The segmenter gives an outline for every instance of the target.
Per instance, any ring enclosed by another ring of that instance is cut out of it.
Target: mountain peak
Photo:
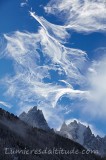
[[[76,120],[75,120],[71,123],[78,124]]]
[[[35,106],[31,108],[28,112],[37,112],[38,108],[37,110],[37,106]]]
[[[102,138],[100,136],[96,136],[93,134],[89,125],[87,127],[83,124],[80,122],[78,122],[75,120],[73,121],[69,124],[67,125],[64,121],[59,132],[57,133],[59,134],[70,139],[75,141],[76,142],[77,142],[82,145],[86,148],[92,150],[98,150],[99,154],[104,155],[105,153],[105,149],[104,149],[106,146],[106,137]]]
[[[25,116],[26,114],[26,112],[23,112],[19,115],[21,116]]]
[[[65,121],[64,121],[61,127],[60,131],[67,130],[67,125]]]
[[[87,134],[88,133],[92,135],[92,132],[90,126],[89,128],[89,124],[88,127],[86,127]]]
[[[22,112],[24,113],[20,114],[19,118],[24,121],[30,125],[34,127],[40,128],[44,130],[50,130],[50,129],[43,114],[42,110],[38,109],[37,106],[35,106],[29,110],[28,113]]]
[[[75,120],[73,121],[68,125],[71,126],[69,125],[73,126],[77,126],[78,124],[79,123]]]

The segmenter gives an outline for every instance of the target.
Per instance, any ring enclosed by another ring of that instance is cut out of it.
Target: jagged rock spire
[[[28,113],[22,112],[24,113],[20,114],[19,118],[24,121],[30,125],[34,127],[40,128],[44,130],[50,130],[50,129],[43,114],[42,110],[37,109],[37,106],[35,106],[29,110]]]

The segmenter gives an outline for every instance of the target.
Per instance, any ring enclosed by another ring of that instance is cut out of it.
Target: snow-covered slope
[[[50,129],[46,121],[42,112],[42,110],[37,109],[36,105],[35,107],[31,108],[28,112],[29,113],[22,112],[24,113],[20,114],[19,118],[24,121],[30,125],[34,127],[40,128],[44,130],[50,130]]]
[[[98,152],[98,154],[102,155],[106,155],[106,137],[102,138],[99,136],[95,136],[92,132],[89,126],[87,127],[79,122],[78,123],[75,119],[74,121],[67,125],[65,122],[62,125],[60,131],[58,131],[58,135],[59,134],[70,139],[74,140],[74,141],[79,143],[85,147],[86,148],[92,150],[97,150]]]

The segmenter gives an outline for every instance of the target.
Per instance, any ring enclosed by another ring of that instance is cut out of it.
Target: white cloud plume
[[[49,13],[51,13],[57,16],[60,14],[60,16],[65,17],[64,20],[65,25],[63,26],[66,28],[73,29],[79,32],[85,32],[102,31],[106,31],[106,1],[104,0],[82,0],[84,1],[78,0],[51,0],[47,5],[45,8],[45,11]]]
[[[87,103],[89,104],[85,107],[84,112],[90,113],[93,117],[97,117],[105,119],[106,118],[105,114],[106,116],[106,97],[105,99],[106,95],[106,56],[102,56],[104,57],[99,58],[99,60],[93,61],[92,65],[91,66],[88,70],[89,70],[88,78],[90,86],[91,94],[90,102]]]
[[[57,42],[58,44],[59,42],[57,41],[63,42],[61,43],[65,43],[65,41],[69,36],[68,32],[67,31],[64,26],[60,26],[60,25],[53,24],[49,22],[45,19],[43,17],[39,17],[34,13],[36,12],[30,12],[30,15],[39,22],[39,23],[44,29],[48,37]]]
[[[5,106],[3,107],[11,108],[12,106],[6,102],[2,101],[0,101],[0,105]]]

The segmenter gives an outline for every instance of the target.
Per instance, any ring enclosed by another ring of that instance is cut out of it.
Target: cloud
[[[6,102],[2,101],[0,101],[0,105],[7,107],[7,108],[11,108],[12,106]]]
[[[106,1],[104,0],[96,0],[98,1],[92,0],[82,0],[84,1],[78,0],[72,0],[74,1],[66,0],[51,0],[45,7],[45,11],[48,13],[54,14],[54,15],[62,17],[64,16],[64,27],[69,29],[73,29],[79,32],[87,32],[102,31],[106,31]]]
[[[77,49],[69,48],[64,45],[63,40],[65,38],[67,38],[68,34],[66,30],[59,26],[52,24],[45,19],[38,16],[34,13],[30,11],[30,14],[34,19],[38,21],[39,25],[39,29],[36,33],[22,32],[17,31],[9,34],[4,34],[4,38],[6,42],[6,45],[3,51],[3,55],[7,58],[12,59],[14,66],[14,75],[7,75],[0,80],[0,83],[6,87],[4,95],[17,100],[17,105],[21,108],[27,104],[27,106],[36,103],[40,108],[43,101],[43,106],[45,109],[47,104],[52,108],[56,108],[59,99],[66,94],[70,95],[70,97],[74,99],[80,97],[85,99],[89,96],[88,91],[80,90],[73,88],[77,84],[83,86],[85,80],[84,75],[82,75],[80,71],[86,61],[86,54],[84,51]],[[58,120],[58,114],[55,112],[57,118]],[[50,116],[52,112],[50,111],[49,117]],[[60,119],[57,121],[61,121]]]
[[[89,95],[89,92],[87,91],[76,90],[69,88],[64,88],[57,90],[57,95],[56,93],[55,101],[52,102],[53,106],[56,106],[57,103],[60,98],[66,94],[69,94],[71,98],[78,98],[79,97],[83,99],[88,99]]]
[[[42,48],[45,53],[45,54],[49,54],[50,57],[54,63],[57,63],[62,66],[63,70],[66,72],[64,73],[71,76],[69,77],[73,77],[79,75],[78,71],[86,61],[86,53],[83,51],[78,49],[68,48],[61,44],[59,40],[56,36],[55,36],[58,32],[60,36],[62,39],[61,33],[61,29],[58,25],[58,29],[57,26],[56,25],[52,26],[53,25],[49,23],[51,22],[47,22],[43,17],[43,22],[41,18],[35,15],[35,13],[31,12],[30,11],[31,16],[39,22],[39,23],[42,27],[40,31],[40,34],[42,37],[41,45],[44,45],[44,47]],[[67,32],[63,32],[63,29],[62,31],[62,35],[64,33],[63,39],[64,39],[66,35],[67,38]],[[49,33],[49,30],[53,31],[55,34],[53,35]],[[79,76],[79,78],[77,80],[81,78]],[[70,75],[73,74],[72,76]],[[55,31],[54,30],[55,27]],[[73,73],[72,71],[73,69]],[[56,29],[57,28],[57,31]]]
[[[28,0],[25,0],[19,4],[21,5],[19,6],[23,7],[27,5],[28,4]]]
[[[63,42],[61,43],[65,43],[65,41],[68,37],[69,39],[69,35],[67,31],[64,27],[64,26],[53,24],[49,22],[44,18],[42,17],[38,17],[35,12],[29,12],[32,17],[39,22],[39,23],[44,29],[48,37],[50,37],[50,38],[58,43],[60,43],[57,41]]]
[[[39,32],[35,34],[27,33],[16,32],[11,35],[4,35],[5,39],[7,40],[6,53],[8,57],[12,59],[15,63],[15,70],[16,74],[13,78],[7,77],[5,80],[6,84],[8,87],[6,94],[11,95],[17,95],[21,100],[26,99],[29,101],[29,98],[34,99],[34,100],[40,96],[43,100],[45,99],[49,102],[51,98],[52,106],[54,107],[61,96],[67,93],[68,94],[75,95],[87,93],[86,92],[78,90],[80,91],[75,90],[72,88],[64,87],[60,85],[60,80],[62,80],[63,79],[58,79],[59,77],[59,73],[57,76],[57,80],[56,85],[53,81],[50,83],[44,83],[44,78],[52,79],[51,70],[58,72],[58,70],[62,70],[64,75],[66,76],[64,80],[68,82],[71,78],[73,82],[74,83],[82,83],[82,82],[84,78],[79,71],[80,65],[82,65],[86,59],[85,57],[86,53],[80,50],[68,48],[64,47],[59,41],[57,44],[57,40],[51,36],[50,35],[48,31],[45,27],[41,28],[40,28]],[[44,63],[40,62],[41,60],[41,53],[44,60]],[[72,86],[71,83],[70,86]],[[36,95],[38,96],[33,96]]]
[[[23,7],[27,5],[27,3],[21,3],[20,6]]]
[[[106,95],[106,84],[105,86],[106,82],[106,56],[102,56],[104,57],[101,57],[97,60],[93,61],[93,62],[89,69],[87,70],[89,71],[88,75],[88,79],[90,87],[89,86],[90,93],[91,95],[90,100],[84,110],[84,112],[90,113],[93,117],[96,117],[104,119],[106,118],[106,97],[105,99]]]

